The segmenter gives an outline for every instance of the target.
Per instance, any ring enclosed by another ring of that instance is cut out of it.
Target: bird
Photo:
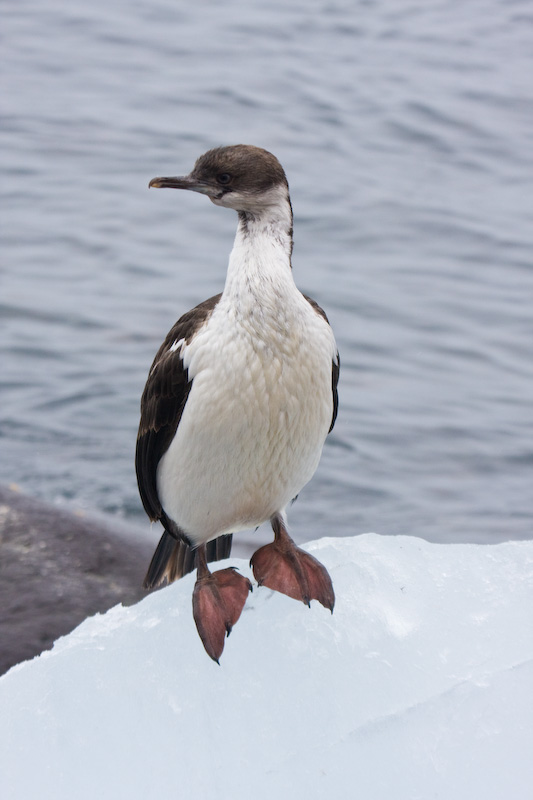
[[[214,205],[237,211],[238,223],[223,290],[181,316],[166,336],[153,361],[142,396],[135,460],[140,498],[151,521],[160,521],[164,529],[142,584],[148,590],[197,570],[192,600],[194,621],[206,652],[218,664],[226,639],[240,616],[253,584],[233,567],[211,572],[207,564],[229,557],[233,534],[270,522],[275,539],[255,552],[250,562],[256,583],[309,604],[314,598],[333,613],[335,596],[331,578],[322,563],[296,545],[287,531],[287,508],[316,472],[326,437],[336,422],[338,403],[339,353],[328,318],[318,303],[298,290],[292,273],[293,215],[286,174],[276,156],[259,147],[243,144],[217,147],[200,156],[187,176],[152,178],[148,187],[182,189],[206,195]]]

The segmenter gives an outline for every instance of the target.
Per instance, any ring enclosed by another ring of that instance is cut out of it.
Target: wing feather
[[[173,349],[173,345],[182,340],[189,342],[196,330],[204,324],[221,298],[219,294],[200,304],[180,318],[169,332],[153,361],[141,400],[141,415],[136,448],[136,473],[142,503],[151,521],[161,520],[165,526],[168,519],[164,513],[157,492],[156,477],[158,463],[170,445],[178,426],[190,391],[191,385],[178,348]],[[176,532],[172,530],[172,524],[168,521],[171,535],[176,536]]]
[[[337,349],[335,359],[332,359],[332,390],[333,410],[331,423],[328,433],[332,431],[337,417],[338,409],[338,384],[340,368],[340,357]],[[329,326],[329,321],[325,312],[315,300],[304,294],[305,298],[313,308],[325,321]]]

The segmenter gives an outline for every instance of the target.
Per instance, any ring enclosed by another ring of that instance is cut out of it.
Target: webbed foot
[[[332,612],[335,604],[335,596],[330,576],[326,569],[316,558],[297,547],[287,532],[281,517],[276,515],[272,520],[275,537],[274,542],[264,546],[254,553],[250,562],[258,584],[280,592],[309,605],[312,599],[316,599]]]
[[[225,636],[229,634],[240,616],[248,595],[252,588],[251,582],[232,568],[223,569],[212,573],[208,570],[206,565],[199,565],[198,570],[198,576],[193,593],[193,615],[199,635],[206,651],[211,658],[218,663],[224,647]]]

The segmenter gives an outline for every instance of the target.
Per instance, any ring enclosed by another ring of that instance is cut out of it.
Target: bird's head
[[[198,158],[190,174],[182,177],[158,177],[151,180],[148,187],[184,189],[206,194],[214,204],[250,214],[259,213],[263,210],[289,200],[287,180],[283,169],[276,157],[266,150],[250,145],[234,145],[213,149]]]

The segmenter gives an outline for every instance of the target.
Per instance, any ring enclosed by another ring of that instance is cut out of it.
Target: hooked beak
[[[149,188],[169,188],[190,190],[204,194],[209,195],[213,193],[213,188],[206,183],[201,182],[188,175],[189,176],[167,177],[157,177],[152,179],[149,183]]]

